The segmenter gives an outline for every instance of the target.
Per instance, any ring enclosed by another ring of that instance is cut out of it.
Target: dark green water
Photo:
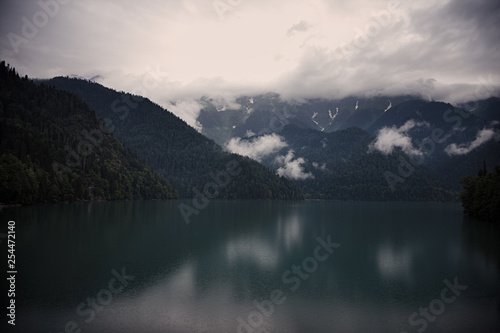
[[[0,213],[1,232],[6,232],[7,221],[16,220],[16,262],[18,271],[16,285],[16,328],[9,326],[7,332],[187,332],[418,332],[498,332],[500,325],[500,281],[499,230],[490,225],[468,221],[463,217],[460,204],[339,202],[282,202],[214,201],[187,225],[178,210],[179,201],[148,201],[49,205],[6,210]],[[7,253],[5,240],[1,245],[3,253]],[[3,314],[2,328],[8,321]],[[330,248],[323,243],[335,243]]]

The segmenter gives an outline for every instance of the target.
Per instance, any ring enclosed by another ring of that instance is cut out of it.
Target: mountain
[[[459,179],[468,174],[474,174],[484,161],[491,166],[500,163],[500,130],[498,98],[468,103],[475,106],[468,111],[442,102],[430,102],[414,96],[377,96],[369,98],[313,99],[296,102],[286,101],[274,93],[252,96],[241,96],[229,103],[222,100],[203,97],[198,102],[203,106],[197,119],[207,139],[173,115],[148,100],[124,93],[118,93],[92,82],[65,78],[55,78],[48,82],[58,87],[77,93],[96,110],[97,114],[111,122],[117,137],[139,154],[146,162],[163,175],[185,196],[194,196],[194,187],[201,189],[210,179],[206,174],[223,168],[229,157],[215,142],[232,152],[251,157],[267,167],[267,177],[242,190],[241,185],[256,177],[247,172],[243,177],[245,181],[234,181],[239,186],[223,189],[221,197],[249,197],[255,192],[268,193],[271,198],[276,198],[272,190],[256,187],[262,181],[274,183],[272,172],[292,180],[310,198],[366,200],[453,200],[457,198],[460,187]],[[275,184],[291,196],[298,191],[289,183]],[[222,156],[225,162],[221,163],[212,156]],[[183,163],[170,161],[188,161],[189,169]],[[226,191],[239,191],[238,195],[230,194]],[[201,158],[202,164],[189,153]],[[179,142],[186,142],[185,151]],[[208,172],[200,172],[206,166]]]
[[[236,99],[234,103],[226,105],[217,100],[204,98],[199,102],[204,106],[197,120],[201,124],[203,133],[224,146],[236,138],[246,141],[248,145],[259,136],[275,133],[283,136],[283,129],[289,125],[318,132],[327,133],[340,131],[353,127],[365,130],[373,136],[373,140],[365,145],[366,157],[370,145],[380,147],[385,155],[402,153],[408,159],[418,156],[419,161],[417,166],[423,165],[432,179],[439,179],[440,186],[457,192],[460,188],[459,179],[468,174],[474,174],[484,161],[491,167],[500,163],[500,98],[469,102],[462,109],[446,103],[427,101],[415,96],[377,96],[369,98],[348,97],[341,99],[312,99],[299,102],[283,101],[278,94],[270,93],[256,96],[244,96]],[[308,149],[316,150],[312,147],[301,147],[302,156],[309,155]],[[359,149],[354,137],[349,144],[353,150]],[[311,136],[312,131],[303,134]]]
[[[309,99],[299,103],[282,100],[278,94],[270,93],[256,96],[243,96],[236,99],[234,103],[227,103],[204,97],[198,102],[203,106],[197,119],[202,126],[202,133],[223,146],[233,137],[246,137],[250,135],[260,135],[280,131],[285,125],[292,124],[301,127],[327,132],[331,132],[352,127],[366,129],[370,126],[389,109],[405,101],[419,99],[412,96],[405,96],[389,97],[381,96],[369,98],[361,98],[349,97],[342,99]]]
[[[230,141],[230,146],[248,149],[274,145],[277,149],[268,149],[260,155],[251,150],[246,150],[261,158],[263,164],[294,180],[308,198],[346,200],[395,200],[418,201],[451,201],[457,199],[457,193],[451,190],[436,177],[424,166],[411,166],[406,156],[400,149],[396,149],[393,154],[385,155],[378,151],[370,151],[369,147],[375,138],[365,131],[354,127],[347,129],[328,133],[288,124],[280,133]],[[397,174],[400,170],[405,173],[404,177]]]
[[[0,65],[0,202],[18,204],[107,199],[168,199],[177,197],[177,193],[164,178],[154,173],[132,152],[121,144],[110,132],[102,120],[98,119],[95,114],[80,98],[73,94],[42,85],[36,85],[26,77],[20,78],[16,71],[2,61]]]
[[[500,98],[494,97],[489,98],[489,99],[481,101],[474,103],[475,102],[470,103],[475,107],[471,111],[473,114],[485,120],[490,121],[500,121]]]
[[[479,218],[479,219],[486,220],[491,222],[500,223],[500,166],[495,166],[494,170],[488,173],[485,165],[478,173],[477,177],[469,175],[462,178],[461,182],[463,186],[464,190],[460,193],[460,197],[465,214]]]
[[[484,161],[491,167],[500,163],[500,124],[478,116],[478,114],[499,115],[500,111],[499,105],[491,102],[496,99],[491,99],[488,101],[475,102],[481,112],[469,112],[446,103],[439,102],[413,101],[407,101],[396,106],[379,118],[367,131],[374,135],[378,135],[382,129],[391,128],[394,133],[398,133],[404,137],[408,138],[414,147],[423,152],[422,163],[427,167],[446,184],[456,190],[460,189],[459,181],[463,176],[476,173],[481,167]],[[405,131],[401,129],[412,121],[413,127]]]
[[[147,163],[150,167],[164,177],[178,190],[181,197],[193,197],[202,192],[206,194],[211,191],[210,197],[237,199],[303,199],[303,195],[295,184],[286,178],[278,176],[272,171],[249,158],[225,152],[221,147],[195,130],[173,114],[145,98],[107,88],[94,82],[72,78],[57,77],[43,83],[77,94],[96,112],[97,116],[105,119],[115,136]],[[237,170],[232,175],[229,169]],[[222,183],[224,186],[213,186]]]

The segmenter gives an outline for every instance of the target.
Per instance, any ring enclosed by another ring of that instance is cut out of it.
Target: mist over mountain
[[[73,0],[0,0],[0,222],[0,243],[7,245],[7,297],[0,332],[167,333],[194,332],[352,333],[365,332],[500,332],[500,28],[500,0]]]
[[[302,199],[302,194],[295,184],[285,177],[280,177],[257,162],[249,158],[226,152],[212,140],[205,137],[176,116],[158,105],[143,97],[113,90],[91,81],[72,78],[56,77],[43,83],[77,94],[101,117],[112,124],[111,129],[114,135],[146,162],[154,170],[164,177],[178,190],[181,197],[193,197],[203,192],[207,185],[213,183],[220,173],[225,173],[228,165],[242,171],[223,181],[225,185],[218,188],[214,197],[232,199]]]
[[[372,164],[369,160],[376,151],[389,159],[402,154],[408,161],[414,160],[412,167],[424,167],[427,173],[426,179],[432,182],[439,180],[436,186],[447,188],[457,191],[460,187],[459,181],[462,176],[476,173],[484,161],[492,167],[500,162],[499,152],[500,128],[500,110],[497,98],[471,102],[457,106],[441,102],[430,102],[416,96],[381,96],[369,98],[319,99],[308,100],[301,103],[291,103],[281,99],[278,94],[270,93],[263,95],[239,97],[235,104],[221,105],[216,101],[206,98],[199,100],[204,105],[197,120],[203,134],[213,139],[229,150],[261,161],[281,174],[288,174],[289,178],[301,180],[316,178],[320,170],[331,168],[325,159],[317,160],[307,158],[312,152],[334,156],[339,155],[338,151],[325,149],[328,133],[339,133],[351,127],[357,128],[372,138],[363,144],[363,154],[367,159],[351,167],[362,168],[365,164]],[[316,145],[308,145],[304,142],[291,144],[288,127],[293,127],[295,133],[302,132],[303,139],[322,133],[324,138],[317,139]],[[289,173],[276,161],[285,161],[287,156],[289,161],[295,161],[295,173]],[[345,144],[353,150],[360,144],[360,138],[354,136]],[[293,151],[293,155],[287,155],[286,149]],[[364,177],[365,183],[374,177]],[[297,170],[309,170],[302,173]]]
[[[303,0],[233,1],[222,8],[219,1],[194,0],[161,2],[156,0],[145,6],[130,0],[112,1],[89,0],[81,3],[49,1],[54,8],[46,11],[43,2],[5,0],[1,12],[0,57],[30,77],[45,78],[71,74],[96,81],[110,88],[143,96],[170,110],[193,126],[201,108],[197,101],[203,96],[231,103],[240,96],[252,96],[275,92],[287,101],[335,98],[412,95],[453,104],[485,99],[499,95],[498,64],[500,60],[499,5],[497,0],[466,1],[456,0],[443,2],[400,0],[362,0],[346,2],[323,0]],[[48,17],[43,27],[37,27],[31,19],[35,17]]]
[[[178,118],[148,100],[124,93],[115,92],[94,82],[60,77],[47,82],[61,88],[75,92],[94,108],[99,115],[114,122],[116,135],[127,145],[131,146],[156,170],[164,175],[186,197],[194,195],[193,188],[200,188],[210,180],[204,171],[191,172],[180,164],[168,162],[174,160],[190,161],[194,155],[200,163],[196,170],[203,170],[214,154],[225,156],[223,150],[245,156],[264,165],[279,177],[293,181],[308,198],[368,200],[456,200],[461,176],[477,172],[484,160],[492,166],[500,162],[495,152],[499,150],[499,125],[495,120],[496,98],[471,102],[461,108],[445,103],[429,102],[414,96],[382,96],[370,98],[319,99],[307,100],[302,103],[285,101],[276,93],[239,97],[232,103],[206,97],[197,102],[203,106],[196,121],[202,134],[215,141],[211,143]],[[489,119],[481,118],[480,113],[489,115]],[[221,197],[232,197],[223,191]]]

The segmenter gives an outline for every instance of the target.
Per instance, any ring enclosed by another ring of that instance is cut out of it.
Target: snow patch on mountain
[[[324,131],[324,128],[321,126],[319,124],[315,119],[317,117],[318,113],[319,112],[314,112],[313,116],[311,118],[314,123],[322,130],[320,131]]]
[[[339,112],[338,106],[337,108],[336,106],[336,112],[333,116],[332,113],[330,109],[328,110],[330,118],[332,121],[330,123],[334,122],[333,121],[337,116]]]
[[[388,107],[383,111],[386,112],[390,109],[392,108],[392,103],[389,99],[389,103]]]

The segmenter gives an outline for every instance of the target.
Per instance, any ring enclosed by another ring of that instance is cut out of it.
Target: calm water
[[[2,232],[6,232],[7,220],[16,220],[16,262],[18,271],[16,290],[17,313],[15,331],[10,326],[8,332],[139,332],[342,332],[496,332],[500,326],[499,230],[487,224],[472,223],[464,218],[459,204],[336,202],[282,202],[214,201],[187,225],[179,212],[179,201],[150,201],[68,204],[18,208],[0,212]],[[3,241],[1,251],[7,251]],[[3,314],[2,328],[6,321]]]

